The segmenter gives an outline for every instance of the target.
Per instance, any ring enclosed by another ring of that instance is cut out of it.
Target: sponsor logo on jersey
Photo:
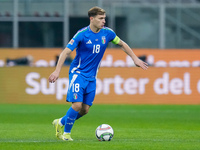
[[[102,44],[105,44],[106,43],[106,39],[105,36],[102,36]]]
[[[69,44],[73,45],[74,41],[72,38],[69,43]]]
[[[92,44],[91,40],[90,40],[85,44]]]

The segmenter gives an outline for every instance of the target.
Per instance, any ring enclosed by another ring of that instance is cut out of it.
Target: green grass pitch
[[[72,134],[73,142],[67,142],[56,139],[54,129],[51,123],[53,119],[63,116],[71,105],[26,105],[0,104],[0,150],[38,150],[42,149],[47,150],[57,150],[61,149],[76,150],[103,150],[107,149],[114,150],[187,150],[200,150],[200,105],[96,105],[98,104],[92,106],[88,115],[76,121],[72,130]],[[95,136],[95,130],[99,125],[104,123],[109,124],[114,128],[114,138],[109,142],[99,142]]]

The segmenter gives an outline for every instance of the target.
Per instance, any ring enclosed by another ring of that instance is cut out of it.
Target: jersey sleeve
[[[79,30],[69,42],[66,47],[73,51],[74,49],[78,47],[79,44],[82,39],[83,36],[80,34],[79,35]]]
[[[108,28],[110,33],[110,41],[114,44],[118,44],[120,40],[120,39],[112,29]]]

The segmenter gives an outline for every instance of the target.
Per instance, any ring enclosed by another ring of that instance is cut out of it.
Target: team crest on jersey
[[[106,39],[105,36],[102,36],[102,44],[105,44],[106,43]]]
[[[77,94],[75,92],[73,96],[75,100],[78,98]]]

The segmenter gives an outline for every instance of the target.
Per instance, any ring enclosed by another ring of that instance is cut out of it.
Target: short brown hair
[[[96,7],[93,7],[88,11],[88,15],[89,17],[93,17],[97,15],[104,15],[106,13],[105,10],[99,7],[95,6]]]

